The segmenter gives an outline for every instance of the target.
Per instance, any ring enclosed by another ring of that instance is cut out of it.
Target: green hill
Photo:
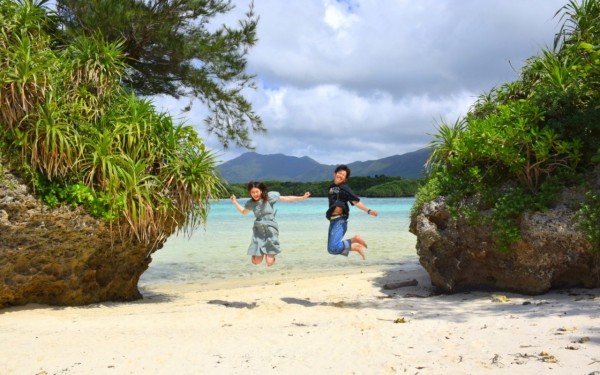
[[[223,178],[230,183],[241,183],[253,180],[268,180],[302,182],[309,182],[322,181],[331,179],[335,165],[321,164],[308,157],[296,157],[280,154],[264,155],[253,152],[249,152],[218,166],[218,170]],[[406,178],[422,178],[424,165],[430,153],[430,149],[421,149],[416,151],[400,155],[396,155],[381,159],[366,161],[360,161],[348,163],[352,171],[352,176],[377,176],[381,175]]]

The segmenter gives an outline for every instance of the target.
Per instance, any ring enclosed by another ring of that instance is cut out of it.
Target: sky
[[[560,19],[554,15],[568,0],[254,0],[254,11],[259,15],[258,42],[248,55],[248,73],[254,74],[258,89],[244,93],[268,130],[264,135],[251,134],[256,153],[265,154],[282,154],[300,157],[307,156],[323,164],[331,165],[378,159],[414,151],[426,147],[441,122],[452,123],[466,114],[477,97],[504,83],[516,80],[525,60],[540,53],[543,48],[551,48],[554,36],[560,27]],[[207,134],[203,126],[206,109],[198,102],[182,119],[195,127],[221,163],[250,150],[231,147],[225,151],[214,135]],[[188,101],[156,96],[154,106],[179,118]],[[234,25],[239,16],[248,10],[250,0],[234,0],[235,10],[214,22]]]

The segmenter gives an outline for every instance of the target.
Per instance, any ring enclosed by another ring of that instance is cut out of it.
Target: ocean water
[[[410,212],[415,198],[362,198],[362,202],[370,208],[378,211],[379,217],[370,216],[355,207],[351,207],[347,238],[359,232],[367,243],[366,260],[362,260],[357,252],[351,252],[348,257],[331,255],[327,252],[327,240],[328,222],[324,216],[327,206],[327,198],[311,198],[297,202],[278,202],[275,207],[277,211],[276,218],[279,225],[282,252],[277,257],[276,263],[270,268],[263,264],[257,266],[252,264],[246,252],[252,235],[253,214],[241,215],[228,199],[216,201],[211,206],[207,224],[197,230],[190,236],[180,235],[170,237],[163,248],[153,254],[150,266],[140,279],[140,285],[208,283],[216,281],[241,280],[273,276],[336,271],[369,267],[391,267],[400,263],[411,263],[417,261],[415,246],[417,238],[409,232]],[[239,202],[243,205],[246,199],[240,197]]]

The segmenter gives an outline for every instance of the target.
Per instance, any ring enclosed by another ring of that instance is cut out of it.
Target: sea
[[[401,264],[414,264],[418,261],[415,247],[417,238],[409,232],[410,212],[415,198],[361,198],[362,203],[379,213],[377,217],[368,215],[355,207],[351,207],[346,239],[358,233],[367,242],[366,260],[362,260],[358,253],[352,252],[347,257],[327,253],[327,235],[329,222],[325,217],[327,198],[309,198],[298,202],[279,202],[275,204],[276,217],[279,227],[282,252],[277,255],[276,262],[272,267],[252,264],[246,252],[251,239],[254,216],[252,212],[246,215],[240,214],[228,198],[212,202],[206,223],[191,234],[182,234],[171,236],[162,248],[152,254],[152,262],[140,279],[139,285],[143,287],[168,284],[206,284],[222,281],[241,281],[260,278],[294,276],[317,273],[354,270],[358,272],[367,268],[391,268]],[[238,198],[239,203],[243,205],[246,199]]]

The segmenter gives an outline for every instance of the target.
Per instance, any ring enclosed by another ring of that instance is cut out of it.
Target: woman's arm
[[[378,215],[377,211],[370,209],[369,209],[360,201],[352,201],[353,205],[358,208],[370,215],[374,216],[378,216]]]
[[[250,212],[250,210],[246,209],[239,204],[236,199],[236,197],[235,195],[231,195],[230,199],[239,212],[244,215]]]
[[[280,196],[280,198],[279,199],[284,202],[293,202],[306,199],[307,198],[310,196],[310,192],[306,192],[303,196]]]

